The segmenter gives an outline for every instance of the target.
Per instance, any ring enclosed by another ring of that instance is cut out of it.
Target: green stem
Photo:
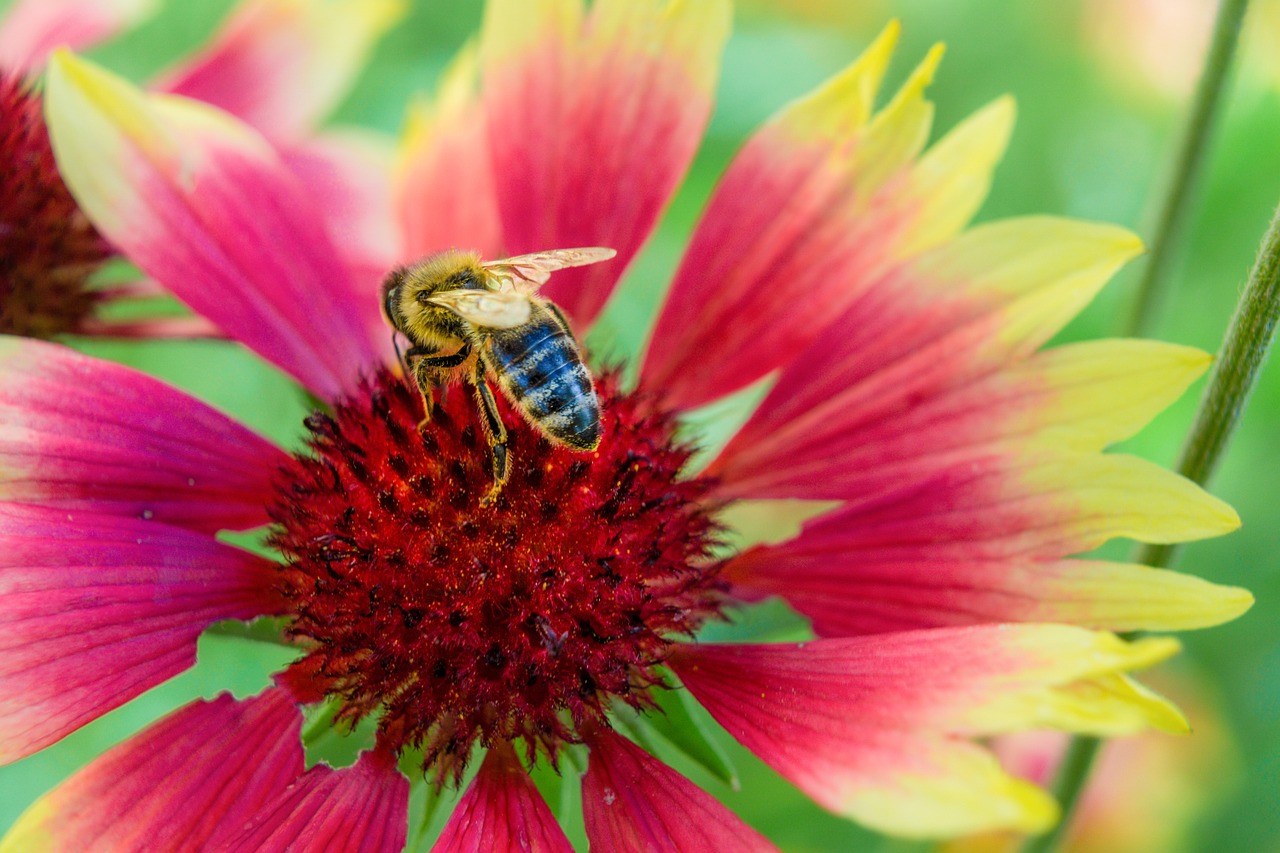
[[[1211,378],[1203,394],[1195,422],[1184,444],[1177,467],[1180,473],[1200,485],[1206,484],[1223,455],[1274,342],[1280,306],[1280,207],[1277,208],[1259,250],[1256,260],[1217,358]],[[1148,545],[1140,552],[1139,561],[1161,567],[1170,565],[1176,549],[1175,545]]]
[[[1022,849],[1022,853],[1049,853],[1057,848],[1072,825],[1072,819],[1103,741],[1098,737],[1079,736],[1071,739],[1057,771],[1053,784],[1053,791],[1061,805],[1062,813],[1059,822],[1050,833],[1028,839]]]
[[[1224,453],[1274,341],[1280,319],[1280,209],[1279,205],[1264,237],[1254,265],[1219,353],[1194,423],[1181,452],[1178,471],[1199,485],[1206,484]],[[1063,818],[1053,832],[1027,841],[1022,853],[1045,853],[1056,849],[1067,830],[1101,743],[1094,737],[1077,737],[1071,741],[1052,789],[1063,809]],[[1176,553],[1174,545],[1153,545],[1139,550],[1138,561],[1156,567],[1169,566]]]
[[[1152,325],[1176,256],[1180,238],[1190,211],[1192,196],[1203,168],[1208,139],[1221,102],[1226,78],[1231,65],[1248,0],[1222,0],[1205,64],[1194,95],[1191,112],[1179,148],[1171,181],[1157,218],[1149,255],[1139,287],[1134,308],[1126,332],[1131,336],[1145,334]]]

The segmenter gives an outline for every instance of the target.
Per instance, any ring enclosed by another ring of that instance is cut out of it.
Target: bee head
[[[429,255],[412,264],[392,270],[383,282],[381,293],[383,312],[390,324],[418,345],[431,345],[439,340],[459,337],[464,329],[463,323],[455,314],[429,301],[433,294],[451,290],[486,288],[487,276],[477,252],[451,249]]]

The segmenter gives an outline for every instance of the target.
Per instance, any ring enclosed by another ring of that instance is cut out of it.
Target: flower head
[[[37,342],[8,341],[0,357],[0,407],[15,426],[0,436],[8,466],[0,487],[1,579],[24,593],[0,598],[0,756],[19,759],[190,665],[197,635],[213,621],[279,615],[299,657],[258,697],[193,703],[109,752],[33,806],[9,837],[72,850],[91,838],[251,849],[353,844],[393,850],[404,844],[408,789],[396,757],[446,782],[476,772],[439,838],[439,850],[535,839],[549,850],[569,845],[525,767],[586,751],[582,796],[586,835],[601,849],[770,849],[767,840],[627,736],[672,695],[695,698],[727,731],[825,807],[889,832],[932,837],[1001,826],[1040,831],[1056,817],[1048,796],[1006,773],[972,738],[1037,726],[1105,734],[1186,727],[1178,711],[1126,675],[1176,651],[1165,637],[1127,643],[1100,629],[1184,629],[1224,621],[1249,606],[1247,593],[1144,567],[1067,558],[1116,535],[1163,542],[1215,535],[1237,524],[1231,509],[1157,466],[1100,450],[1144,425],[1205,367],[1200,353],[1153,343],[1110,342],[1036,351],[1138,246],[1120,229],[1036,217],[963,229],[981,200],[1013,115],[1006,100],[982,111],[922,154],[932,113],[922,94],[941,53],[935,50],[879,113],[871,105],[897,36],[893,26],[846,72],[766,125],[731,164],[690,242],[634,387],[600,370],[604,436],[590,453],[554,444],[502,402],[513,462],[510,482],[491,503],[486,424],[464,384],[438,389],[431,421],[395,365],[373,283],[346,256],[277,150],[228,115],[192,101],[147,95],[68,53],[53,59],[48,110],[59,165],[90,220],[140,267],[323,401],[305,421],[306,448],[290,454],[186,395],[133,371]],[[479,52],[464,54],[434,107],[418,117],[400,172],[401,243],[414,248],[472,246],[490,256],[573,246],[614,246],[617,262],[557,273],[545,290],[581,332],[598,313],[686,170],[708,115],[727,3],[493,0]],[[724,644],[699,641],[700,631],[748,600],[779,594],[812,621],[817,639],[802,643]],[[735,436],[700,473],[676,427],[692,410],[773,375],[775,381]],[[329,709],[317,718],[375,722],[374,744],[351,767],[303,766],[300,706]],[[733,520],[761,512],[809,519],[782,542]],[[218,542],[214,533],[270,525],[268,557]]]

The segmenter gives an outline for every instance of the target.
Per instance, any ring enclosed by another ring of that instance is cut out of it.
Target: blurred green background
[[[1210,27],[1214,4],[1205,0],[903,0],[741,0],[725,59],[715,117],[690,177],[592,337],[596,350],[623,355],[637,352],[685,238],[717,177],[747,134],[768,115],[851,61],[891,16],[903,20],[903,38],[890,82],[899,81],[933,41],[946,41],[949,50],[931,92],[938,109],[935,135],[1001,93],[1013,93],[1020,109],[1016,132],[980,219],[1044,212],[1121,223],[1148,237],[1152,210],[1160,194]],[[1107,794],[1140,832],[1117,850],[1280,850],[1280,811],[1275,805],[1280,769],[1280,645],[1275,641],[1280,618],[1280,465],[1273,433],[1280,420],[1280,371],[1266,371],[1212,490],[1238,508],[1245,527],[1232,536],[1186,548],[1178,567],[1219,582],[1248,586],[1259,599],[1253,611],[1231,625],[1185,636],[1186,654],[1171,666],[1170,692],[1185,699],[1198,733],[1173,744],[1174,759],[1160,773],[1186,773],[1186,791],[1151,809],[1152,771],[1134,760],[1105,782]],[[1216,350],[1280,190],[1280,72],[1266,49],[1280,38],[1276,2],[1255,0],[1192,223],[1156,334],[1170,340]],[[183,701],[230,686],[240,694],[256,691],[288,654],[266,645],[218,636],[202,641],[200,666],[25,761],[0,769],[0,826],[8,826],[29,802],[102,750]],[[295,442],[303,401],[282,376],[226,343],[94,344],[85,349],[135,364],[184,387],[281,441]],[[372,63],[333,118],[396,133],[406,100],[431,88],[451,54],[476,30],[480,3],[416,0],[407,19],[382,42]],[[733,792],[696,768],[682,767],[787,850],[928,849],[878,839],[820,811],[743,751],[734,749],[743,789]],[[174,0],[137,29],[91,55],[140,82],[202,43],[230,7],[228,0]],[[1123,273],[1064,335],[1066,339],[1115,335],[1123,327],[1141,260]],[[1171,464],[1193,412],[1199,386],[1127,448]]]

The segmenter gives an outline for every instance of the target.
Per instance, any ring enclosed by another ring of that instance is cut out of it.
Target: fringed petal
[[[904,479],[898,489],[878,480],[864,499],[847,501],[840,509],[822,516],[805,529],[848,548],[882,548],[908,559],[1018,557],[1053,558],[1088,550],[1117,537],[1160,543],[1191,541],[1229,532],[1240,525],[1234,510],[1183,478],[1137,457],[1045,451],[1033,458],[993,455],[965,460],[921,478]]]
[[[1061,626],[988,626],[770,646],[680,646],[668,661],[687,688],[732,735],[826,808],[886,832],[917,837],[940,837],[1000,828],[1042,832],[1057,817],[1053,801],[1035,787],[1006,775],[988,752],[962,739],[1021,728],[1059,725],[1076,731],[1107,732],[1137,724],[1181,724],[1177,713],[1144,691],[1118,689],[1114,677],[1130,669],[1147,666],[1176,652],[1177,644],[1163,638],[1126,643],[1112,635]],[[1086,699],[1091,688],[1107,693],[1091,703]]]
[[[583,809],[587,835],[593,849],[655,853],[684,853],[688,851],[776,851],[774,846],[706,792],[623,737],[603,730],[589,739],[590,766],[582,782]]]
[[[87,850],[137,851],[203,849],[230,828],[242,826],[304,772],[303,752],[300,740],[302,716],[285,690],[271,689],[256,697],[238,702],[225,693],[210,701],[199,700],[177,711],[104,754],[30,806],[0,843],[2,853],[39,850],[48,853],[80,853]]]
[[[950,236],[963,227],[983,197],[1013,121],[1010,103],[999,101],[953,131],[917,162],[928,135],[933,111],[923,94],[942,52],[933,50],[884,109],[872,118],[871,107],[898,36],[894,23],[844,72],[773,118],[744,146],[717,187],[677,274],[654,333],[642,372],[647,385],[663,388],[669,403],[681,409],[702,405],[748,385],[787,363],[802,364],[801,352],[855,302],[873,300],[899,267],[923,248]],[[732,365],[732,369],[706,371],[704,364]],[[742,322],[745,317],[768,318],[768,323]],[[859,330],[864,339],[880,327]]]
[[[544,290],[582,327],[594,318],[677,187],[694,154],[710,112],[720,54],[728,33],[729,3],[723,0],[597,0],[586,13],[580,0],[496,0],[487,4],[481,49],[484,77],[484,102],[505,246],[512,254],[565,247],[602,245],[619,251],[613,262],[559,273]]]
[[[746,600],[775,594],[812,621],[813,630],[821,637],[839,637],[941,626],[1005,622],[1055,622],[1116,631],[1173,631],[1207,627],[1232,620],[1248,610],[1254,599],[1245,589],[1213,584],[1195,577],[1139,565],[1090,560],[970,559],[913,556],[907,548],[883,547],[852,548],[817,534],[779,545],[753,548],[732,559],[722,574]]]
[[[0,24],[0,67],[33,76],[39,72],[53,49],[61,46],[77,50],[86,49],[108,39],[120,31],[137,23],[152,13],[158,4],[156,0],[15,0]]]
[[[1234,618],[1253,600],[1244,590],[1215,586],[1168,573],[1061,559],[1121,535],[1146,541],[1188,540],[1230,531],[1239,523],[1231,509],[1181,478],[1134,457],[1097,454],[1104,446],[1132,435],[1181,393],[1208,366],[1208,356],[1187,348],[1143,341],[1105,341],[1071,345],[1032,355],[1005,367],[965,366],[960,339],[975,353],[999,348],[990,337],[967,333],[962,339],[943,336],[887,365],[851,349],[814,348],[801,360],[812,373],[807,379],[787,373],[710,470],[736,496],[846,499],[845,506],[811,521],[797,538],[769,547],[753,549],[737,557],[726,572],[746,598],[778,593],[811,618],[824,637],[987,621],[1061,621],[1119,630],[1201,627]],[[1151,584],[1151,595],[1130,595],[1140,582]],[[1010,272],[987,280],[1021,280]]]
[[[46,115],[60,170],[80,205],[98,229],[146,272],[193,308],[325,399],[336,397],[391,350],[388,339],[369,335],[377,323],[377,301],[357,288],[329,238],[321,214],[268,144],[247,127],[211,107],[171,96],[147,96],[119,78],[67,53],[56,53],[49,66]]]
[[[364,65],[376,41],[404,14],[405,0],[242,0],[207,47],[156,82],[154,88],[219,106],[278,142],[296,140],[308,134],[345,94]]]
[[[262,807],[250,825],[238,834],[227,837],[217,847],[230,853],[327,853],[332,850],[347,853],[399,853],[406,844],[409,782],[397,769],[394,756],[380,750],[362,753],[355,765],[335,770],[325,765],[314,766],[272,801]]]
[[[939,585],[978,583],[972,594],[1025,594],[1028,581],[1019,579],[1018,568],[1033,572],[1070,554],[1085,552],[1115,537],[1162,543],[1188,541],[1229,532],[1240,524],[1232,509],[1186,480],[1137,457],[1046,450],[1036,456],[970,457],[916,479],[904,468],[895,487],[891,468],[868,480],[868,495],[809,522],[796,540],[740,557],[751,562],[735,576],[749,587],[757,570],[767,579],[776,569],[763,567],[774,556],[819,585],[847,583],[904,584],[900,593],[885,590],[890,597],[933,594],[912,586],[912,580],[936,570]],[[1223,596],[1234,602],[1225,611],[1248,604],[1237,590],[1219,590],[1207,598],[1205,619],[1223,611]],[[1011,583],[1011,587],[982,589],[981,583]],[[808,591],[801,582],[794,591],[802,597]],[[1041,593],[1052,592],[1052,581]]]
[[[572,853],[573,848],[552,813],[509,745],[502,743],[490,749],[477,775],[462,798],[433,848],[431,853]]]
[[[488,143],[488,125],[478,94],[478,58],[474,46],[466,47],[448,68],[433,102],[416,104],[411,110],[402,142],[400,163],[395,184],[395,209],[404,243],[404,258],[415,258],[449,248],[478,250],[483,257],[496,258],[505,254]]]
[[[0,499],[151,520],[210,533],[223,529],[247,529],[268,523],[265,507],[272,493],[272,476],[287,458],[283,451],[248,429],[184,393],[129,368],[85,356],[58,345],[17,338],[0,338]]]
[[[276,572],[269,562],[199,534],[153,522],[15,504],[0,504],[0,695],[0,762],[9,762],[32,753],[195,664],[197,638],[210,623],[228,619],[247,620],[281,610],[272,587]]]

